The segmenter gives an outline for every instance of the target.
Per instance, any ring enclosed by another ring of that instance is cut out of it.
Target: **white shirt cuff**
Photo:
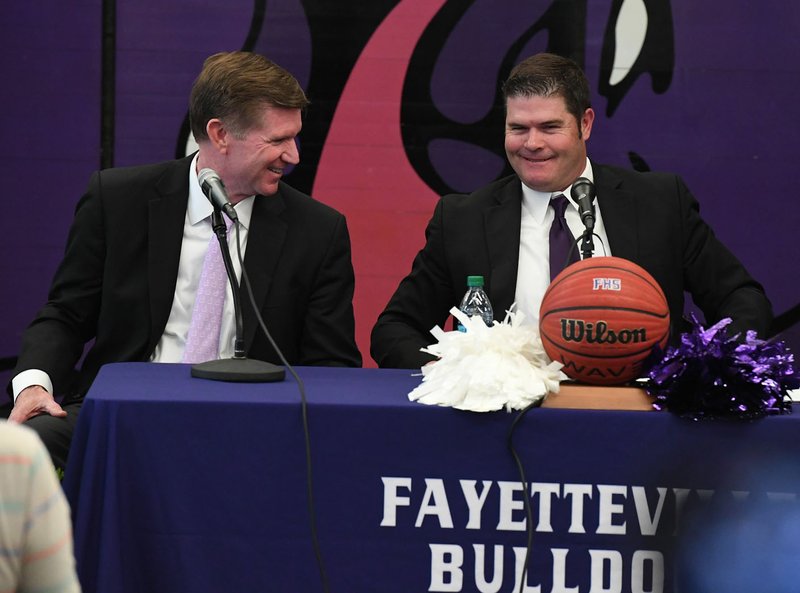
[[[47,391],[52,394],[53,390],[51,379],[46,372],[36,369],[30,369],[17,374],[12,380],[12,390],[15,403],[20,392],[26,388],[34,385],[38,385],[42,387]]]

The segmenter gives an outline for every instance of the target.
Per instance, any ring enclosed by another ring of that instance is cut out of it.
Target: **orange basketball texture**
[[[665,348],[669,334],[669,307],[662,289],[650,274],[631,261],[616,257],[598,257],[584,260],[567,267],[554,279],[545,294],[540,309],[540,332],[545,350],[552,360],[563,362],[563,372],[575,380],[598,385],[611,385],[622,384],[640,376],[645,370],[643,365],[655,346]]]

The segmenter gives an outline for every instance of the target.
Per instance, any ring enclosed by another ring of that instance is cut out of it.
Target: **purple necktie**
[[[227,289],[228,280],[217,236],[212,233],[205,257],[195,298],[183,359],[184,363],[195,363],[216,360],[219,355],[219,341],[224,301]],[[227,227],[230,232],[232,222],[226,218]]]
[[[567,225],[565,218],[565,211],[568,204],[567,198],[562,194],[558,194],[551,197],[550,204],[556,212],[549,232],[550,254],[550,274],[551,280],[568,265],[578,261],[578,248],[572,249],[574,239]]]

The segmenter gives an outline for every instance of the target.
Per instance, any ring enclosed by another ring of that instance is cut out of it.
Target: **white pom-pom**
[[[411,400],[426,404],[448,406],[460,409],[481,412],[500,410],[520,410],[541,399],[549,392],[559,392],[559,382],[568,378],[561,371],[561,363],[551,362],[544,351],[537,327],[522,324],[525,314],[514,310],[513,304],[502,323],[495,321],[493,327],[488,327],[479,316],[470,318],[454,307],[451,312],[467,330],[446,332],[437,326],[430,331],[438,341],[422,350],[440,358],[422,368],[423,382],[408,394]]]

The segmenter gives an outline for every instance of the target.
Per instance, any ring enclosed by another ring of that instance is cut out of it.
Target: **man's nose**
[[[542,147],[542,133],[533,128],[529,130],[524,143],[524,147],[529,150],[535,150]]]
[[[288,142],[285,150],[282,155],[282,159],[289,164],[293,165],[297,165],[300,160],[299,156],[299,152],[296,139],[295,139]]]

